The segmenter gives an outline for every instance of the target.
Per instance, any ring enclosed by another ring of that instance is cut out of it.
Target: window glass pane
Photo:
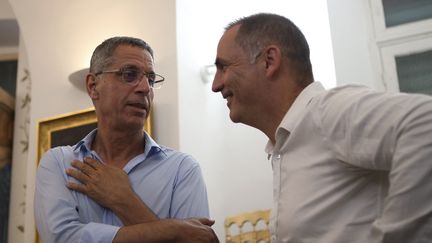
[[[17,68],[17,60],[11,60],[9,61],[0,61],[0,87],[7,91],[11,96],[15,97],[16,88]]]
[[[429,51],[396,57],[396,62],[397,74],[399,83],[400,91],[410,93],[421,93],[425,94],[432,95],[432,74],[431,70],[432,64],[432,50]]]
[[[430,18],[432,18],[432,0],[383,0],[383,6],[385,18],[386,27],[390,27]]]

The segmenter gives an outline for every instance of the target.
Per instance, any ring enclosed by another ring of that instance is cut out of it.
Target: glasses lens
[[[160,82],[155,82],[152,87],[154,89],[160,89],[162,87],[163,83],[162,81],[158,81]]]
[[[132,84],[136,82],[139,78],[139,71],[135,70],[131,70],[127,69],[122,71],[122,76],[123,80],[127,83],[131,83]]]
[[[152,88],[153,86],[156,78],[156,74],[154,73],[147,73],[146,75],[149,83]]]

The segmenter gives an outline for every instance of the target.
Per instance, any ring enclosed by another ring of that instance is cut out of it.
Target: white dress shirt
[[[272,242],[313,243],[400,243],[432,242],[432,97],[424,95],[376,92],[362,86],[350,85],[326,91],[319,82],[313,82],[299,95],[283,119],[276,131],[276,144],[268,143],[265,151],[271,155],[274,178],[274,202],[271,219],[271,228]]]

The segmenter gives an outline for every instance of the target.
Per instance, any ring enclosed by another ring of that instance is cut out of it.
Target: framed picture
[[[38,125],[38,163],[44,153],[51,148],[58,146],[69,145],[74,145],[87,135],[92,130],[97,127],[97,120],[94,108],[88,108],[80,111],[64,114],[46,119],[40,121]],[[151,113],[144,126],[144,130],[151,136],[152,134]]]
[[[97,127],[97,120],[94,108],[89,108],[80,111],[64,114],[39,121],[38,128],[37,164],[38,164],[43,154],[49,149],[57,146],[70,145],[74,145],[87,135],[92,130]],[[145,124],[144,129],[150,136],[152,135],[151,112]],[[36,230],[36,243],[42,243]]]

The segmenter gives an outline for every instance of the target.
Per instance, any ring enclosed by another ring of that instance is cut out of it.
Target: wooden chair
[[[226,236],[226,243],[260,243],[264,242],[266,243],[270,243],[269,222],[270,210],[260,210],[258,211],[243,213],[232,216],[226,217],[224,224]],[[239,229],[239,233],[235,235],[232,234],[233,224]],[[252,228],[251,230],[245,230],[244,225],[251,224]],[[264,223],[262,228],[256,228],[260,221],[261,222]]]

